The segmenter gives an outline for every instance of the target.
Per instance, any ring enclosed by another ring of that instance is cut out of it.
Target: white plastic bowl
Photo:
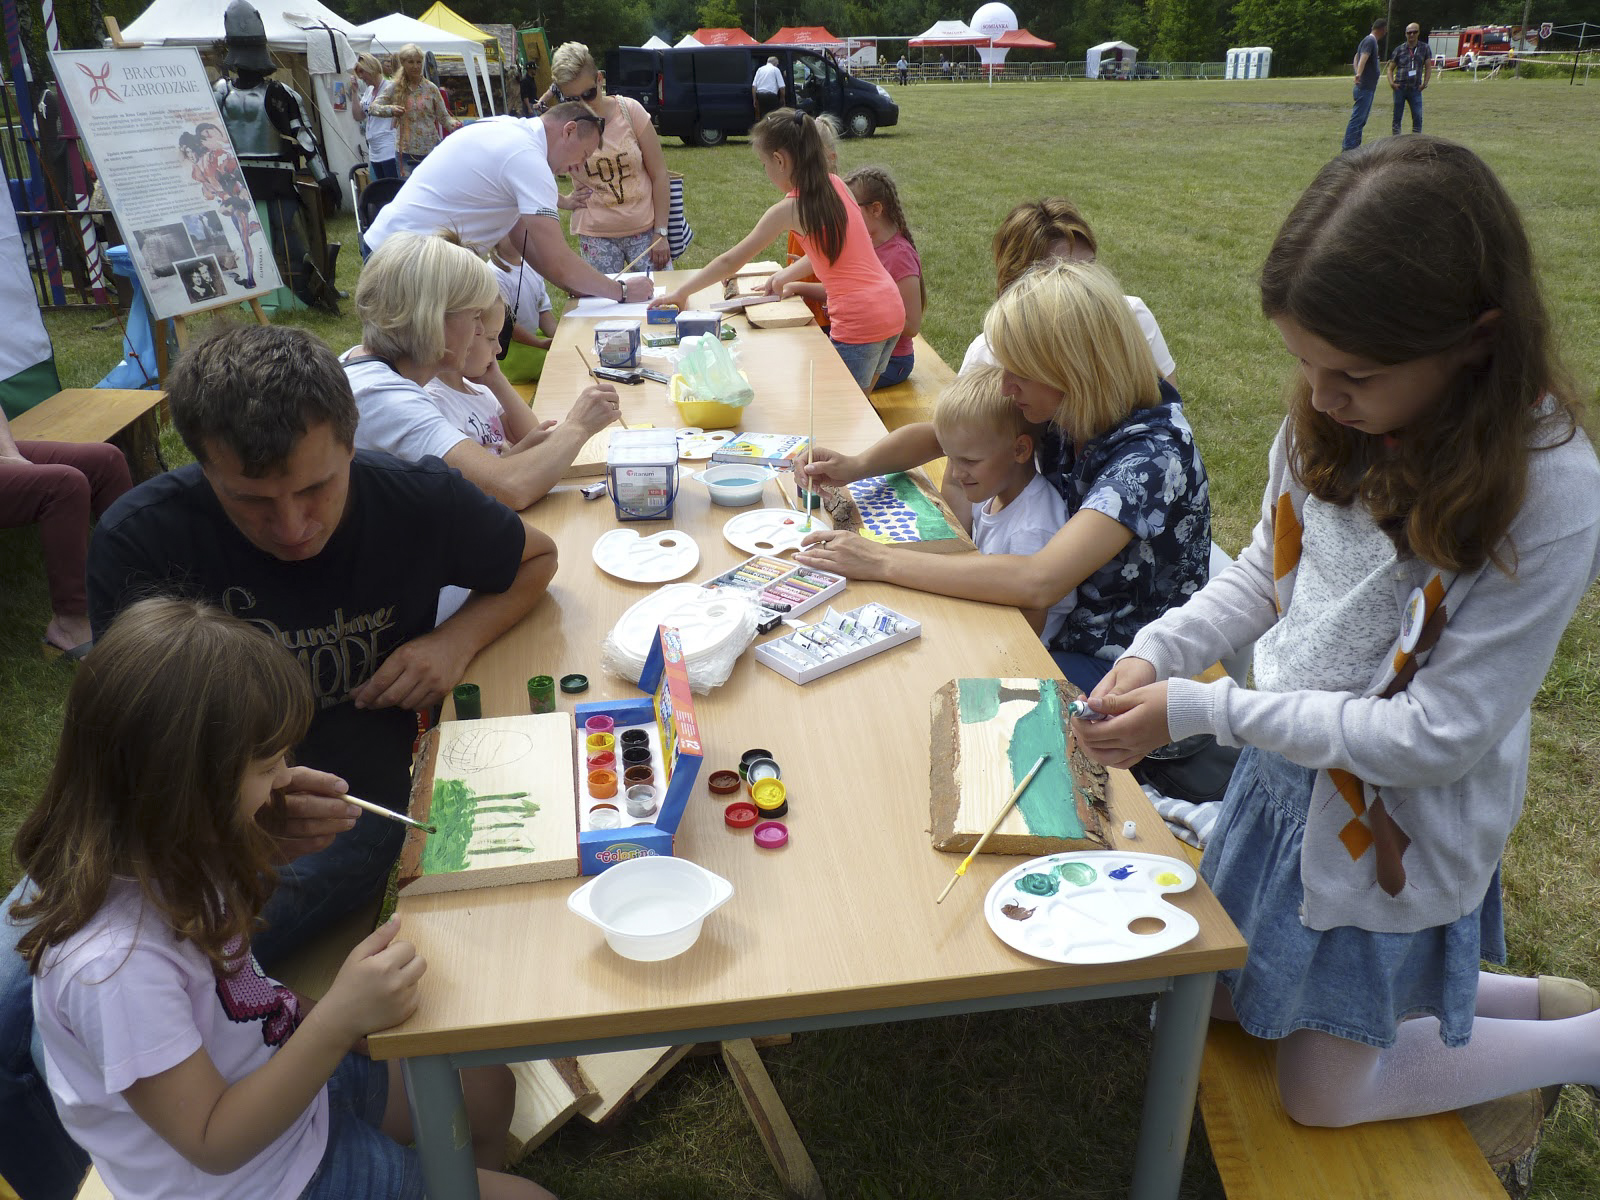
[[[622,957],[640,961],[659,961],[684,953],[697,941],[704,919],[732,897],[733,887],[728,881],[685,859],[653,855],[618,862],[576,890],[567,898],[570,911],[601,928],[611,948]]]
[[[772,472],[765,467],[733,463],[725,463],[708,467],[699,473],[698,478],[706,487],[714,503],[723,506],[744,506],[760,501],[766,483],[772,476]]]

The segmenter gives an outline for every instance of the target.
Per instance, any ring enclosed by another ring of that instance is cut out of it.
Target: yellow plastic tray
[[[689,390],[685,378],[680,374],[674,374],[669,385],[669,397],[676,406],[683,421],[689,426],[695,426],[705,429],[736,429],[742,417],[743,408],[718,402],[697,400]]]

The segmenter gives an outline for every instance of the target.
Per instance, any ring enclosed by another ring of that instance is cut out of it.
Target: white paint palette
[[[1193,888],[1198,875],[1188,863],[1158,855],[1113,851],[1080,851],[1035,858],[1010,870],[993,884],[984,901],[984,916],[1000,940],[1022,953],[1059,963],[1093,964],[1129,961],[1152,956],[1185,944],[1199,934],[1195,917],[1165,901],[1164,896]]]
[[[806,535],[806,515],[786,508],[769,508],[745,512],[730,519],[723,527],[724,537],[734,546],[747,554],[776,554],[799,548]],[[832,529],[831,522],[819,510],[812,514],[810,531]]]
[[[694,569],[699,559],[699,546],[690,535],[680,530],[670,529],[648,536],[642,536],[634,529],[620,528],[609,531],[596,540],[592,552],[594,563],[607,573],[630,582],[661,583],[679,578]]]
[[[707,461],[727,441],[736,436],[733,431],[723,430],[706,431],[691,427],[678,430],[677,435],[679,454],[680,459],[690,461]]]

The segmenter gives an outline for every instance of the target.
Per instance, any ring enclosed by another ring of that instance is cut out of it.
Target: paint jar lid
[[[598,805],[590,810],[589,817],[590,828],[598,830],[618,828],[621,823],[621,813],[612,805]]]
[[[781,778],[781,770],[776,760],[769,757],[762,757],[751,760],[747,766],[746,777],[753,786],[759,781],[770,779],[775,780]]]
[[[738,774],[731,770],[719,770],[711,773],[708,780],[708,788],[715,794],[724,795],[736,793],[740,787],[740,779]]]
[[[780,779],[773,778],[764,778],[754,782],[752,786],[752,796],[757,807],[764,812],[776,809],[786,804],[786,788]]]
[[[786,845],[789,839],[789,833],[786,825],[779,821],[763,821],[754,828],[753,835],[757,845],[766,849],[778,849]]]
[[[589,687],[589,681],[586,675],[580,674],[568,674],[561,678],[559,686],[562,693],[575,694],[585,692]]]
[[[741,778],[747,777],[749,764],[754,760],[763,758],[771,759],[772,755],[769,750],[762,748],[756,748],[745,751],[741,757],[739,770]]]
[[[729,805],[725,810],[724,815],[725,824],[731,828],[740,829],[747,828],[755,824],[759,820],[759,815],[754,805],[744,801],[739,801]]]
[[[585,722],[585,730],[590,733],[601,732],[612,732],[614,728],[614,719],[601,713],[587,718]]]

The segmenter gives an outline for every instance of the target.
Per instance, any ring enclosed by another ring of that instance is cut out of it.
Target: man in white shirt
[[[497,250],[509,265],[528,260],[538,274],[574,294],[600,296],[625,302],[646,302],[653,294],[653,283],[643,275],[618,282],[594,269],[569,247],[558,216],[562,201],[554,176],[575,172],[599,144],[605,122],[580,101],[557,104],[539,118],[498,117],[472,122],[445,139],[413,170],[396,196],[373,221],[362,238],[370,253],[396,232],[428,234],[452,230],[470,247]]]
[[[785,81],[776,56],[772,56],[756,71],[752,85],[753,102],[758,115],[763,116],[781,106],[783,102],[785,90]]]

